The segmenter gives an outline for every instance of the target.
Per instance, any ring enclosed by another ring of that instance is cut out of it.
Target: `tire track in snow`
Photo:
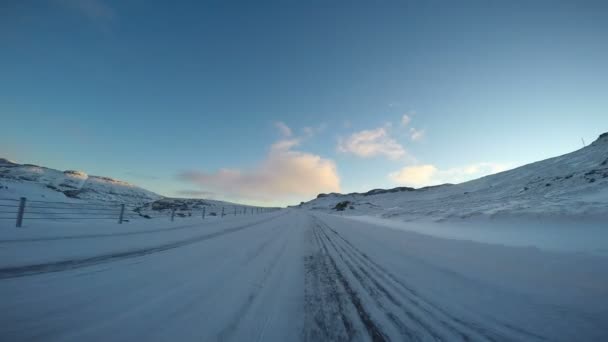
[[[366,285],[373,299],[376,290],[390,302],[404,311],[407,317],[411,319],[418,325],[424,328],[425,333],[429,334],[436,340],[450,340],[458,339],[466,341],[471,340],[503,341],[514,340],[547,340],[543,337],[499,322],[494,322],[510,333],[509,336],[487,328],[475,322],[468,322],[451,314],[444,309],[421,297],[419,293],[407,285],[356,247],[332,228],[323,222],[318,217],[314,217],[314,221],[320,226],[328,241],[333,244],[338,254],[343,253],[349,257],[340,256],[356,279],[366,288],[365,281],[370,282],[374,286]],[[433,333],[432,324],[451,334],[450,335],[440,334]],[[331,239],[327,232],[339,239]],[[415,308],[418,313],[411,311],[409,307]],[[354,268],[353,262],[357,265],[359,272]],[[360,271],[365,277],[357,275]]]
[[[314,245],[318,250],[306,260],[307,277],[305,306],[306,321],[304,335],[306,340],[352,340],[359,336],[361,327],[372,341],[388,341],[379,324],[373,320],[364,305],[360,297],[340,268],[321,233],[318,225],[313,224],[311,227]],[[336,332],[337,324],[341,323],[341,329]],[[314,291],[309,291],[312,286]]]
[[[353,325],[346,315],[343,306],[343,301],[340,297],[340,293],[337,282],[331,276],[332,273],[326,261],[327,256],[323,252],[319,238],[315,230],[309,229],[310,234],[311,244],[316,249],[310,256],[306,256],[304,260],[305,273],[305,285],[304,290],[305,304],[305,321],[303,335],[305,341],[338,340],[352,340],[354,335]]]
[[[45,273],[58,272],[110,262],[120,261],[124,259],[143,256],[173,249],[212,239],[218,237],[236,232],[274,220],[285,214],[275,216],[240,226],[226,229],[217,232],[201,235],[196,237],[169,243],[157,246],[137,249],[122,252],[118,252],[83,258],[67,260],[55,262],[14,267],[0,268],[0,279],[4,279],[28,276]]]
[[[427,311],[422,315],[413,311],[399,299],[399,294],[393,293],[370,274],[367,266],[360,263],[352,253],[341,245],[335,242],[325,231],[330,228],[319,222],[322,234],[324,234],[326,240],[331,244],[338,256],[361,286],[389,320],[398,328],[402,335],[402,338],[413,341],[420,341],[427,340],[429,337],[437,341],[448,340],[453,340],[456,335],[462,340],[466,341],[471,339],[466,332],[459,331],[448,325],[443,319],[436,317],[426,318],[424,314],[433,314]],[[450,330],[451,334],[448,337],[435,330]],[[407,323],[401,320],[400,317],[407,318]],[[476,340],[481,340],[478,336]]]
[[[423,340],[422,334],[411,329],[402,321],[398,315],[390,311],[390,304],[395,305],[401,308],[403,307],[384,287],[374,279],[370,277],[368,272],[364,268],[359,265],[355,266],[348,252],[340,246],[335,244],[320,225],[320,230],[326,241],[332,246],[334,250],[353,276],[359,283],[383,313],[399,331],[403,338],[412,341],[419,341]],[[441,338],[427,325],[421,321],[409,311],[405,311],[406,316],[412,321],[409,325],[416,324],[424,327],[426,333],[432,336],[434,340],[441,340]],[[385,303],[387,298],[390,303]]]

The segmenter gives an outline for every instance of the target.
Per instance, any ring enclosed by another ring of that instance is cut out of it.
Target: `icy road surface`
[[[605,257],[571,253],[557,253],[526,247],[511,247],[445,239],[386,228],[333,216],[294,210],[285,210],[274,213],[212,221],[180,227],[110,235],[52,236],[0,239],[0,341],[348,341],[608,341],[608,261]]]

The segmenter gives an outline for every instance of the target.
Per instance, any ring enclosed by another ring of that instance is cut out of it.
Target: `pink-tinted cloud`
[[[266,202],[271,203],[292,203],[296,201],[308,199],[322,192],[335,192],[340,191],[340,180],[335,163],[331,160],[310,153],[294,150],[300,143],[299,139],[293,138],[279,141],[272,145],[266,157],[254,167],[249,169],[221,169],[215,172],[193,171],[182,172],[178,175],[178,179],[192,184],[203,190],[214,192],[226,199]]]
[[[482,162],[441,170],[431,164],[408,166],[389,174],[389,178],[394,182],[398,184],[417,187],[442,184],[445,183],[459,183],[507,170],[510,166],[506,164],[487,162]]]

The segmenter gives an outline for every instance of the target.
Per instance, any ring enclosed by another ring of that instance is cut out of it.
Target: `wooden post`
[[[206,207],[203,207],[202,216],[203,221],[205,218]]]
[[[224,217],[225,213],[224,212],[224,207],[222,207],[222,210],[221,217]]]
[[[121,204],[121,207],[119,217],[118,223],[121,224],[122,224],[124,216],[125,204]]]
[[[176,209],[174,207],[172,210],[171,217],[171,221],[174,221],[174,218]]]
[[[26,203],[26,199],[25,197],[21,197],[17,215],[16,227],[22,227],[22,224],[24,213]]]
[[[234,216],[238,215],[237,214],[237,211],[235,206],[234,208]]]

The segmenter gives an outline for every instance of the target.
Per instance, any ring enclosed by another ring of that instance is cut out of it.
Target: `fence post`
[[[222,218],[225,214],[224,213],[224,207],[222,207],[222,211],[221,216]]]
[[[172,210],[171,217],[171,221],[174,221],[174,218],[176,209],[174,207]]]
[[[122,224],[124,216],[125,204],[121,204],[121,207],[119,217],[118,223],[121,224]]]
[[[16,227],[22,227],[22,224],[24,213],[26,203],[26,199],[25,197],[21,197],[17,215]]]
[[[206,207],[203,207],[202,216],[203,221],[205,218]]]

